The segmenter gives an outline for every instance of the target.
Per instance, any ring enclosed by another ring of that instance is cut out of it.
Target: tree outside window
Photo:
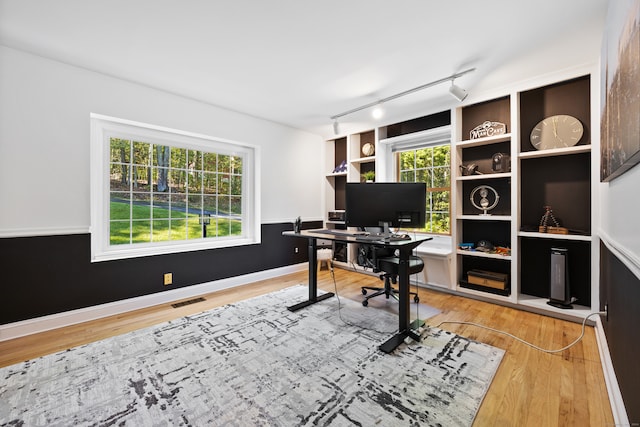
[[[197,239],[242,235],[242,158],[233,156],[118,138],[110,138],[110,194],[109,239],[111,245],[124,245],[128,244]]]
[[[397,157],[400,182],[425,182],[427,187],[426,226],[422,231],[440,234],[450,234],[450,144],[446,144],[397,152]]]

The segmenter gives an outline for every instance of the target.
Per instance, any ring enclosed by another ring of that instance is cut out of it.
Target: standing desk
[[[348,243],[365,244],[397,250],[399,254],[398,278],[399,288],[399,314],[398,319],[399,323],[398,332],[378,348],[385,353],[390,353],[402,343],[407,336],[419,341],[419,336],[410,329],[410,293],[409,261],[412,250],[425,241],[431,240],[431,237],[412,238],[408,240],[385,240],[381,237],[377,240],[372,240],[370,236],[346,235],[328,233],[322,230],[303,230],[299,232],[285,231],[282,235],[300,238],[306,238],[308,242],[308,249],[309,265],[308,269],[309,291],[308,300],[288,307],[289,311],[295,311],[324,300],[335,296],[331,292],[318,296],[317,291],[317,239]]]

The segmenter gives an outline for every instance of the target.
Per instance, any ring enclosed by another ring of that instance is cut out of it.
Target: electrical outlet
[[[164,285],[171,285],[172,283],[172,273],[165,273],[164,276]]]
[[[298,254],[296,253],[299,253],[299,248],[297,247],[295,247],[294,252],[294,253]]]

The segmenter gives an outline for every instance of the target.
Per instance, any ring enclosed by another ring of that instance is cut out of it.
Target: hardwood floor
[[[441,328],[506,350],[506,354],[477,415],[474,426],[613,426],[614,422],[603,375],[594,330],[588,326],[584,339],[573,347],[559,354],[543,353],[502,334],[467,325],[443,324]],[[166,304],[12,340],[0,342],[0,366],[5,366],[44,355],[127,332],[301,283],[306,283],[307,275],[305,271],[204,295],[205,301],[176,308]],[[543,348],[562,348],[580,335],[581,325],[535,314],[439,292],[419,289],[421,302],[442,310],[440,314],[427,320],[428,325],[435,326],[444,321],[465,321],[478,323],[511,333]],[[361,301],[360,286],[378,282],[377,277],[336,269],[335,274],[339,296]],[[318,287],[327,291],[334,291],[334,282],[329,271],[321,270],[318,276]]]

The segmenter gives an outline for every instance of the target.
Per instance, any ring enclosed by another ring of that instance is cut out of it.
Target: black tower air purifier
[[[551,248],[550,283],[550,301],[546,304],[563,309],[572,309],[572,303],[573,301],[570,294],[570,284],[568,270],[568,250],[565,248]]]

